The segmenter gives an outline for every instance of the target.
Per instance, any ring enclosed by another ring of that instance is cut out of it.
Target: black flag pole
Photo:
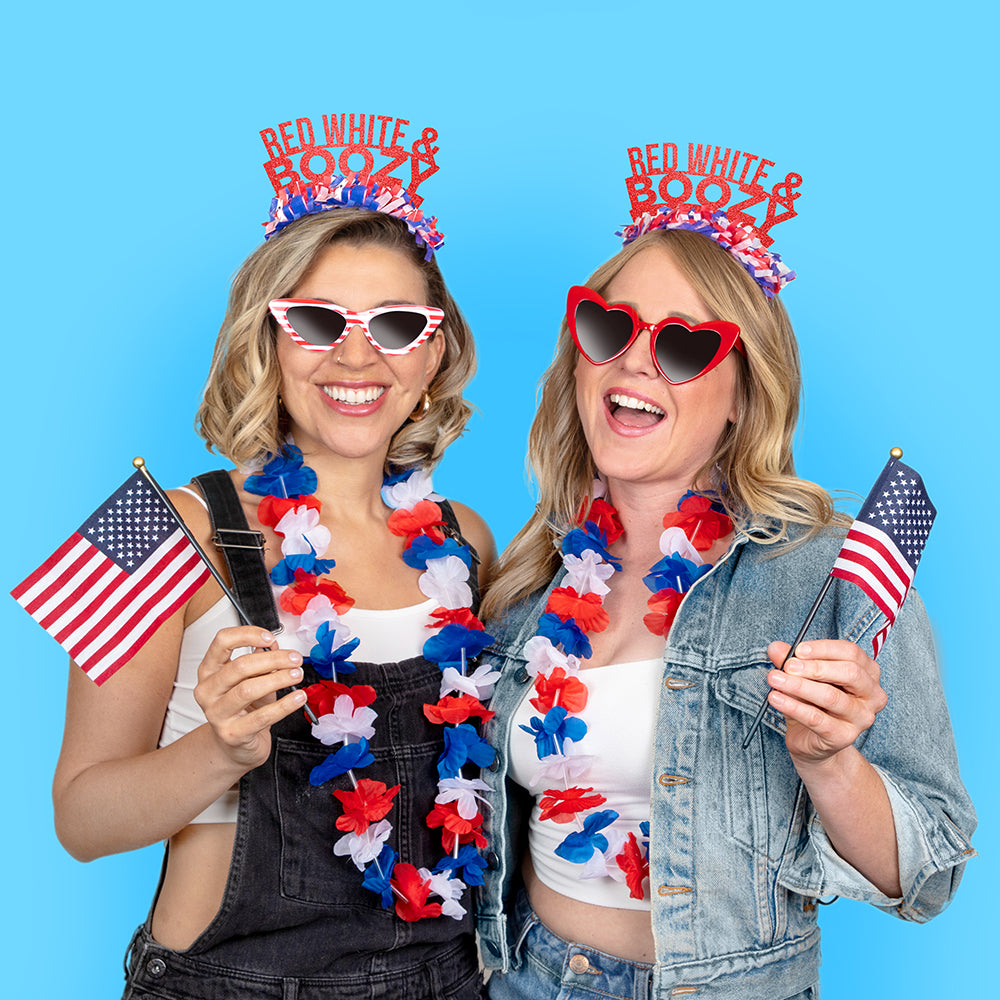
[[[133,465],[146,479],[154,491],[167,507],[182,531],[231,603],[244,624],[249,625],[253,623],[242,607],[238,599],[201,545],[187,526],[170,499],[149,471],[142,457],[136,457],[133,461]],[[307,702],[304,709],[312,724],[317,724],[318,720]]]

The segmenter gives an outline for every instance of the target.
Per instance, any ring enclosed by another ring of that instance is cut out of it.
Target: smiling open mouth
[[[620,393],[612,392],[605,397],[606,404],[613,418],[626,426],[635,427],[648,427],[659,423],[666,415],[664,410],[653,403]]]
[[[352,405],[370,404],[383,395],[386,390],[384,386],[371,386],[356,390],[340,386],[329,386],[321,386],[325,394],[335,401]]]

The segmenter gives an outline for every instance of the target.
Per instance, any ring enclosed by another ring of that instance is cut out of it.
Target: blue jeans
[[[514,947],[514,967],[506,974],[494,972],[488,983],[489,1000],[625,1000],[655,1000],[652,988],[652,966],[615,957],[590,947],[569,942],[552,933],[539,919],[531,907],[525,890],[521,888],[516,899],[511,930]],[[788,1000],[819,1000],[818,987],[812,987]],[[702,996],[711,997],[711,986],[696,991]]]

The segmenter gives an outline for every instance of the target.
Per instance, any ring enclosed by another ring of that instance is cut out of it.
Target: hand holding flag
[[[877,657],[907,595],[936,513],[919,474],[900,460],[903,451],[894,447],[890,458],[854,521],[832,569],[789,650],[786,662],[803,639],[834,578],[858,584],[889,620],[872,640],[872,658]],[[741,746],[746,749],[763,719],[768,703],[766,696]]]

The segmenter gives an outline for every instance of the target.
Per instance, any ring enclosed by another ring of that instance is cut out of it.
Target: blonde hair
[[[803,524],[813,531],[832,522],[847,521],[835,513],[829,496],[824,489],[795,475],[791,444],[798,417],[801,380],[796,340],[785,309],[777,299],[767,299],[758,285],[729,253],[702,235],[682,230],[657,230],[639,237],[594,272],[585,284],[602,295],[620,270],[644,248],[662,246],[716,318],[739,324],[745,355],[735,352],[737,420],[728,426],[695,481],[721,493],[722,503],[738,525],[755,528],[758,539],[768,544],[786,540],[789,523]],[[557,541],[576,517],[583,499],[591,496],[595,468],[577,411],[574,372],[579,356],[563,319],[554,359],[541,380],[541,401],[529,435],[528,465],[539,491],[535,512],[505,551],[482,612],[490,617],[549,582],[561,564]]]
[[[300,219],[264,243],[247,258],[233,280],[227,310],[216,342],[212,366],[196,417],[196,428],[207,444],[237,464],[251,464],[280,451],[285,439],[279,404],[280,373],[276,345],[278,328],[267,307],[270,300],[289,296],[328,245],[342,242],[355,246],[376,245],[401,252],[420,270],[427,288],[427,304],[443,309],[445,318],[435,335],[445,339],[441,363],[429,387],[432,404],[424,420],[407,423],[393,435],[386,460],[387,468],[434,467],[448,445],[460,435],[472,411],[461,395],[475,371],[475,350],[470,328],[447,289],[435,259],[427,260],[402,221],[387,215],[360,209],[343,208]]]

